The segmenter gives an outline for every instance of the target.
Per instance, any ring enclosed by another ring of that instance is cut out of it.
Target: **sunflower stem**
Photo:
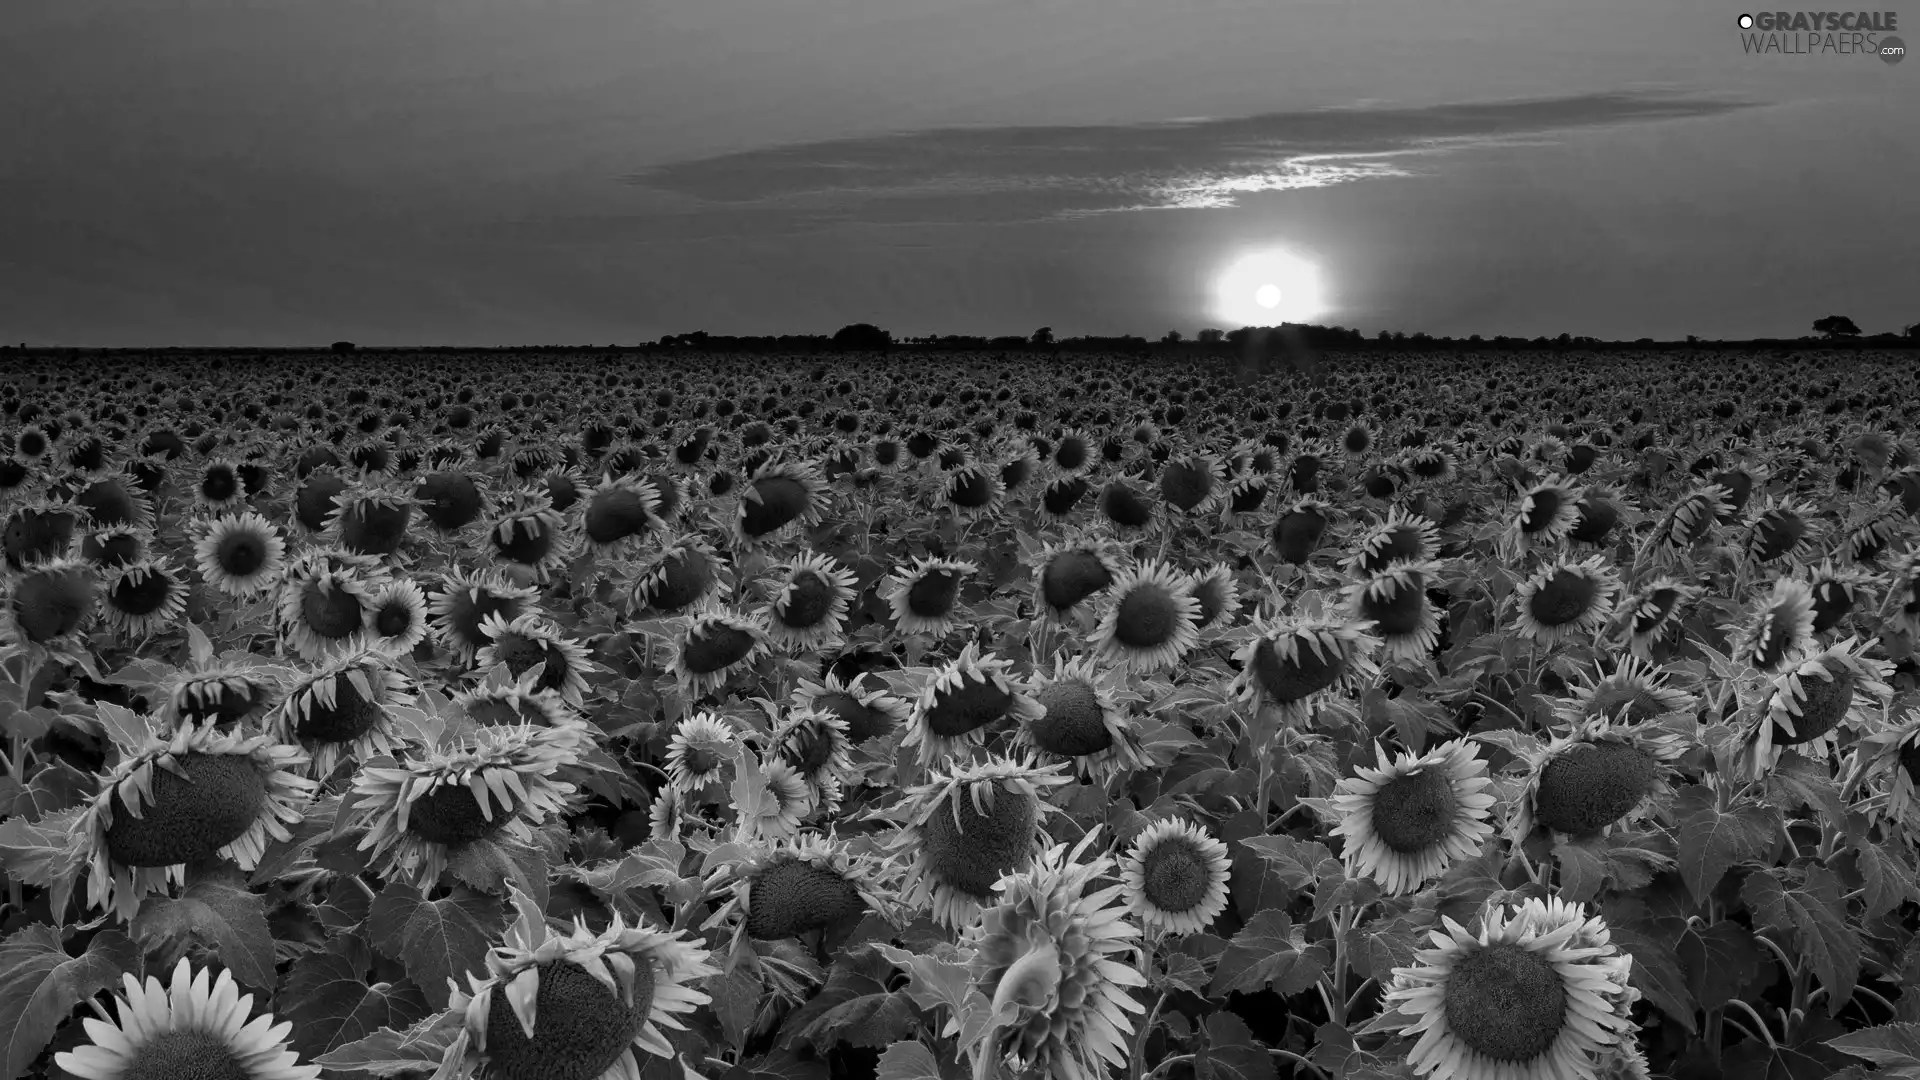
[[[1130,1080],[1140,1080],[1144,1054],[1144,1046],[1151,1033],[1168,995],[1166,991],[1162,991],[1157,997],[1152,1007],[1136,1032],[1129,1059],[1128,1072]],[[1144,966],[1151,968],[1151,951],[1143,954]],[[1167,1062],[1163,1060],[1151,1075],[1157,1076],[1163,1067],[1167,1067]]]
[[[1295,1052],[1275,1047],[1267,1047],[1269,1052],[1289,1060],[1311,1071],[1314,1075],[1322,1080],[1327,1080],[1327,1074],[1322,1068],[1305,1057]]]
[[[1154,1080],[1176,1065],[1195,1060],[1196,1054],[1190,1054],[1171,1055],[1159,1062],[1148,1076],[1147,1080]]]

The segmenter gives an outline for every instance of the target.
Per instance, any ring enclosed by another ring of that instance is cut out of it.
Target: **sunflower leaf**
[[[324,949],[296,960],[280,985],[277,1017],[292,1021],[291,1046],[309,1060],[371,1036],[385,1028],[406,1028],[429,1012],[425,996],[409,979],[394,983],[369,981],[374,954],[365,941],[355,934],[335,936]]]
[[[1208,1018],[1203,1027],[1207,1037],[1206,1047],[1195,1056],[1194,1071],[1199,1080],[1277,1080],[1277,1068],[1267,1050],[1258,1043],[1246,1023],[1232,1012],[1221,1010]]]
[[[1803,868],[1773,868],[1748,876],[1741,892],[1765,929],[1793,933],[1801,955],[1809,963],[1836,1010],[1852,998],[1862,958],[1862,939],[1846,924],[1842,885],[1830,869],[1814,863]]]
[[[130,926],[133,936],[148,952],[161,951],[169,960],[184,953],[193,941],[217,949],[222,963],[244,987],[272,989],[275,979],[276,955],[263,897],[247,891],[237,874],[195,880],[178,899],[148,896]]]
[[[64,811],[46,815],[37,823],[17,815],[0,822],[0,866],[8,876],[25,884],[49,889],[52,914],[63,918],[77,877],[86,864],[85,845],[74,843],[73,830],[84,812],[84,807],[75,807]]]
[[[1274,991],[1283,997],[1302,992],[1315,984],[1325,971],[1330,959],[1323,945],[1305,943],[1303,935],[1297,935],[1285,911],[1269,909],[1258,912],[1230,942],[1220,957],[1210,989],[1216,996],[1235,991],[1250,993],[1272,984]]]
[[[505,928],[507,917],[503,903],[496,897],[457,890],[443,899],[427,901],[419,891],[402,883],[389,883],[374,900],[367,921],[376,951],[403,964],[434,1009],[446,1009],[449,996],[448,979],[483,970],[484,956]]]
[[[915,1020],[911,1001],[905,994],[885,992],[860,996],[836,1006],[812,1022],[801,1034],[823,1056],[840,1041],[857,1048],[882,1048],[911,1033]]]
[[[1749,929],[1728,919],[1706,926],[1687,925],[1672,953],[1685,969],[1689,989],[1701,1008],[1717,1009],[1736,999],[1765,988],[1758,981],[1762,973],[1773,970]]]
[[[1920,1024],[1901,1022],[1895,1022],[1852,1032],[1839,1038],[1826,1040],[1826,1044],[1855,1057],[1862,1058],[1882,1068],[1920,1068]]]
[[[96,934],[80,957],[69,956],[64,947],[59,928],[36,922],[0,942],[0,1054],[0,1076],[10,1080],[24,1075],[77,1004],[119,983],[121,974],[137,970],[141,960],[140,951],[126,935],[110,929]]]
[[[881,1055],[877,1065],[876,1080],[945,1080],[945,1076],[938,1061],[931,1050],[918,1041],[903,1041],[889,1045]]]
[[[1691,786],[1681,790],[1674,810],[1680,821],[1678,838],[1681,875],[1696,901],[1703,901],[1730,868],[1740,863],[1765,859],[1774,846],[1779,826],[1779,812],[1755,805],[1740,805],[1724,811],[1718,808],[1714,791],[1702,786]]]
[[[550,879],[546,854],[535,845],[500,839],[484,839],[460,845],[448,860],[448,871],[458,880],[482,892],[505,896],[511,884],[532,895],[543,909],[550,899]]]
[[[1647,936],[1634,927],[1614,925],[1610,927],[1613,944],[1634,957],[1630,980],[1651,1003],[1678,1021],[1691,1033],[1698,1031],[1696,1013],[1698,1005],[1689,989],[1686,976],[1675,961],[1674,952],[1667,944]]]
[[[462,1015],[457,1013],[441,1012],[433,1014],[404,1030],[387,1027],[357,1041],[345,1044],[312,1060],[324,1069],[341,1072],[366,1072],[385,1077],[406,1073],[421,1073],[437,1069],[451,1046],[466,1044]]]

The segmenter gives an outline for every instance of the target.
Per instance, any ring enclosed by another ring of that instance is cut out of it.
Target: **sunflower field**
[[[1310,376],[1190,358],[711,355],[26,356],[0,367],[0,1080],[294,1080],[379,1077],[511,1080],[1278,1080],[1920,1077],[1920,396],[1907,354],[1343,354]]]

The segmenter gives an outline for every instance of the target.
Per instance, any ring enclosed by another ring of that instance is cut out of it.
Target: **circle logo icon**
[[[1905,52],[1904,43],[1899,37],[1888,36],[1879,39],[1881,60],[1890,65],[1897,64],[1904,58]]]
[[[1741,14],[1738,18],[1738,25],[1740,29],[1751,29],[1754,25],[1754,17],[1750,14]]]

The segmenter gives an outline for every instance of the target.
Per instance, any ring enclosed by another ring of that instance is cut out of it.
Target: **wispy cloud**
[[[626,179],[632,184],[694,200],[682,220],[706,216],[702,211],[785,210],[788,224],[1019,221],[1149,209],[1230,207],[1248,193],[1319,187],[1409,174],[1418,156],[1596,126],[1710,116],[1753,106],[1757,102],[1672,92],[1622,91],[1563,97],[1399,107],[1372,104],[1227,118],[1201,118],[1107,126],[948,128],[759,149],[658,166]]]

